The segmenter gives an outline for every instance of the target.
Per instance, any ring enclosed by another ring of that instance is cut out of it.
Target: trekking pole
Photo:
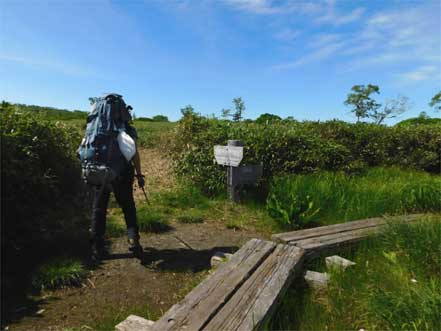
[[[144,194],[147,204],[150,205],[150,202],[145,191],[144,187],[141,187],[142,190]]]

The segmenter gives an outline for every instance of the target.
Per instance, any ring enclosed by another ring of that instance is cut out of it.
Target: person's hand
[[[137,179],[138,185],[141,189],[142,188],[145,186],[145,181],[144,177],[146,176],[142,175],[137,175]]]

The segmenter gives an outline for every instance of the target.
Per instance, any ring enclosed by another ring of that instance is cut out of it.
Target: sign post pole
[[[215,145],[214,148],[214,154],[217,164],[224,166],[227,166],[227,191],[229,199],[234,202],[238,201],[238,193],[237,186],[256,183],[263,173],[263,169],[262,165],[247,165],[239,166],[244,156],[244,145],[242,141],[238,140],[228,140],[227,146]]]
[[[233,166],[228,166],[227,171],[227,190],[228,196],[231,201],[236,202],[238,201],[238,196],[236,188],[237,184],[237,180],[234,175]],[[228,140],[228,141],[227,145],[230,146],[243,147],[244,145],[242,141],[238,140]]]

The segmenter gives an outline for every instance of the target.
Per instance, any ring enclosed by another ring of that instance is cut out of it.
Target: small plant
[[[288,195],[289,198],[284,201],[278,200],[278,197],[273,193],[268,197],[267,204],[267,209],[270,215],[278,221],[282,227],[299,228],[303,227],[313,220],[313,218],[320,210],[320,208],[314,208],[314,203],[308,194],[302,200],[302,197],[298,196],[293,192],[289,192]]]
[[[204,215],[197,211],[193,211],[195,210],[191,211],[188,211],[183,213],[183,214],[178,216],[177,219],[179,222],[184,223],[190,224],[193,223],[202,223],[204,220]]]
[[[229,219],[226,225],[227,229],[236,230],[242,230],[244,227],[243,222],[241,220],[235,219]]]
[[[137,212],[139,230],[142,232],[152,232],[157,233],[169,231],[171,228],[168,221],[163,214],[149,209],[145,207],[138,208],[138,214]]]
[[[51,289],[65,286],[80,285],[87,272],[81,262],[70,258],[60,257],[48,263],[41,265],[37,270],[32,279],[32,284],[35,289]]]

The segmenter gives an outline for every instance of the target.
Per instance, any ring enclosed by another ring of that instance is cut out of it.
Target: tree
[[[434,107],[435,109],[435,111],[441,111],[441,91],[439,92],[433,96],[429,104],[430,107]]]
[[[185,107],[181,109],[181,113],[183,116],[184,117],[197,115],[196,114],[194,110],[193,106],[189,105],[185,106]]]
[[[231,109],[227,109],[223,108],[221,111],[221,116],[226,119],[227,118],[231,116],[232,116],[231,113]]]
[[[235,111],[232,116],[233,121],[239,121],[242,119],[242,115],[245,110],[245,106],[244,102],[241,97],[239,97],[233,99],[233,103],[235,107]]]
[[[354,85],[351,89],[352,93],[348,94],[348,96],[344,104],[348,106],[353,106],[354,108],[350,111],[354,113],[357,118],[357,123],[360,119],[369,117],[370,114],[373,114],[382,106],[369,96],[374,93],[379,94],[379,87],[375,85],[368,84],[368,86],[362,85]]]
[[[161,115],[156,115],[152,117],[152,120],[155,122],[169,122],[169,120],[167,116]]]
[[[408,98],[404,96],[398,96],[396,99],[392,99],[387,101],[382,111],[375,110],[367,115],[372,118],[373,118],[376,124],[381,124],[385,119],[390,118],[394,118],[408,110],[410,107]]]
[[[91,105],[92,105],[97,102],[99,98],[97,97],[89,97],[88,99]]]
[[[278,116],[273,114],[266,113],[261,115],[255,120],[256,123],[261,124],[268,124],[276,121],[280,121],[282,119]]]
[[[423,111],[418,115],[418,119],[424,119],[422,120],[430,119],[430,116],[426,113],[428,112]]]

